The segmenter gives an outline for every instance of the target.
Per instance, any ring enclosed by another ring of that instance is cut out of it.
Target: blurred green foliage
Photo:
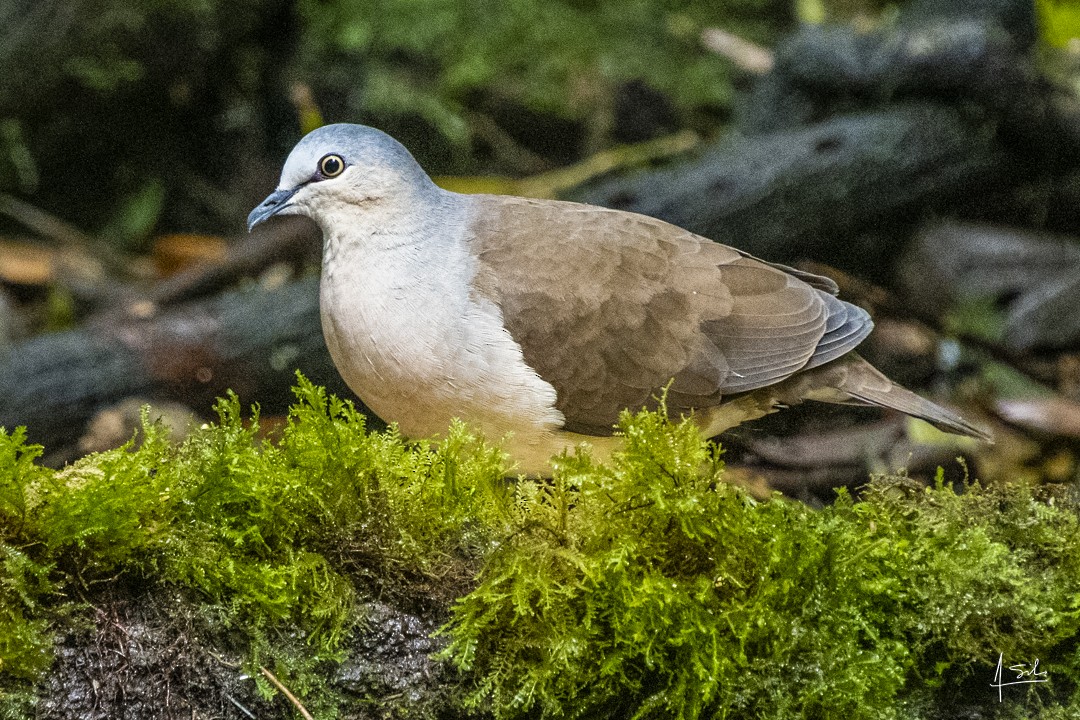
[[[1047,44],[1053,47],[1062,48],[1080,38],[1080,7],[1077,3],[1070,0],[1035,0],[1036,15],[1038,20],[1040,38]]]
[[[158,177],[151,177],[137,190],[122,198],[101,233],[115,244],[131,249],[148,240],[157,223],[162,211],[164,202],[164,185]]]
[[[206,161],[228,156],[230,134],[238,128],[226,118],[246,117],[250,126],[256,83],[240,71],[252,54],[253,35],[263,9],[273,3],[257,0],[224,3],[213,0],[86,0],[81,2],[45,1],[0,3],[0,190],[18,191],[35,203],[89,230],[100,230],[108,239],[118,230],[117,245],[129,247],[158,222],[163,208],[160,198],[155,204],[153,190],[182,188],[192,167],[207,171]]]
[[[784,19],[769,12],[784,5],[769,0],[681,1],[627,0],[615,2],[588,0],[477,0],[465,3],[450,0],[300,0],[305,29],[301,50],[307,68],[329,71],[329,84],[347,91],[346,105],[359,115],[416,113],[453,141],[463,142],[469,136],[469,119],[465,110],[473,94],[483,91],[541,113],[582,120],[601,112],[610,112],[611,96],[619,83],[638,79],[669,96],[682,111],[702,106],[717,108],[728,106],[732,90],[728,62],[701,47],[700,32],[707,27],[721,27],[762,43],[772,40]],[[354,59],[326,66],[328,57]],[[341,76],[357,68],[360,76]]]
[[[732,92],[729,62],[702,47],[700,30],[714,25],[768,45],[792,19],[788,0],[511,0],[239,0],[89,0],[77,3],[43,0],[0,4],[0,190],[21,193],[43,208],[132,250],[156,223],[187,231],[221,232],[222,227],[239,227],[249,196],[223,201],[214,196],[266,181],[264,167],[250,159],[286,152],[312,117],[380,124],[440,160],[442,172],[460,172],[471,157],[469,140],[507,133],[517,143],[548,130],[548,145],[576,150],[558,156],[561,162],[601,148],[614,114],[614,97],[624,82],[640,82],[665,96],[679,127],[716,124],[714,113],[728,109]],[[297,102],[297,86],[313,89],[313,104]],[[587,136],[591,143],[574,144],[572,136]]]
[[[329,682],[370,597],[407,597],[418,585],[445,604],[458,594],[444,656],[465,671],[473,708],[490,709],[498,716],[620,717],[931,718],[963,691],[977,703],[997,703],[988,687],[999,652],[1011,663],[1039,660],[1051,681],[1025,693],[1009,687],[1011,717],[1066,718],[1080,710],[1080,510],[1075,496],[1059,490],[1013,485],[923,488],[901,477],[875,479],[857,500],[842,492],[834,506],[818,510],[778,497],[759,503],[725,482],[717,449],[701,441],[692,423],[670,424],[662,412],[623,416],[624,450],[606,467],[581,454],[559,457],[553,480],[504,481],[503,454],[455,425],[439,448],[405,442],[393,431],[370,433],[357,410],[301,378],[287,425],[272,439],[260,439],[258,415],[244,419],[235,396],[217,403],[218,418],[177,447],[145,416],[138,444],[90,456],[60,471],[43,468],[21,430],[0,431],[0,717],[25,715],[32,679],[48,670],[54,636],[78,616],[89,588],[126,579],[184,589],[183,597],[240,638],[251,676],[267,665],[320,717],[334,717],[342,699]]]

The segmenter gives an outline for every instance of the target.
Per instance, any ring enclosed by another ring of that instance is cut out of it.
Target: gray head
[[[404,146],[380,130],[356,124],[333,124],[316,129],[304,137],[294,148],[285,162],[277,189],[248,215],[248,230],[275,215],[305,214],[320,222],[320,214],[343,204],[362,205],[388,201],[407,201],[421,195],[439,191]]]

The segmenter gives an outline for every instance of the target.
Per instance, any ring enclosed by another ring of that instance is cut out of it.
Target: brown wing
[[[856,345],[871,329],[865,312],[831,296],[835,288],[827,279],[792,273],[663,222],[640,215],[579,204],[495,196],[476,196],[470,238],[479,261],[475,283],[476,292],[500,306],[508,332],[521,345],[526,362],[554,387],[569,431],[609,435],[621,409],[652,405],[655,397],[669,382],[668,407],[673,415],[718,404],[723,396],[774,384],[804,367],[834,359]]]

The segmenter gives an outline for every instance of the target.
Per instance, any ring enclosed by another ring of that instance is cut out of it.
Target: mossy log
[[[0,434],[0,457],[10,460],[0,483],[0,717],[80,718],[297,717],[285,695],[260,681],[271,673],[316,717],[379,718],[679,717],[849,718],[999,717],[1056,720],[1080,716],[1077,597],[1080,587],[1080,508],[1070,487],[971,483],[958,493],[940,476],[929,489],[905,476],[882,477],[820,509],[776,497],[756,502],[727,481],[726,469],[689,420],[674,425],[662,412],[623,417],[626,451],[606,467],[581,454],[566,458],[558,478],[505,483],[502,455],[457,424],[438,451],[387,432],[367,433],[362,415],[301,379],[289,423],[269,441],[257,441],[259,425],[234,398],[218,403],[218,421],[196,429],[180,447],[171,443],[160,426],[144,425],[140,447],[92,455],[58,472],[39,467],[21,435]],[[1047,683],[1037,688],[1005,687],[1007,716],[993,687],[993,664],[1003,656],[1008,664],[1041,661]]]

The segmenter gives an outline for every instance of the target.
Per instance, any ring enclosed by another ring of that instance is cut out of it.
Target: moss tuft
[[[216,403],[218,422],[201,427],[180,447],[169,444],[165,430],[145,417],[139,443],[84,458],[60,472],[34,465],[42,449],[25,443],[23,430],[0,434],[0,676],[33,678],[50,665],[51,627],[90,587],[122,578],[178,586],[200,597],[218,624],[239,630],[245,639],[249,666],[266,695],[274,692],[258,673],[258,665],[268,666],[296,692],[310,691],[309,703],[330,707],[326,662],[340,659],[344,641],[362,619],[359,598],[407,592],[406,582],[441,574],[483,545],[493,529],[491,501],[504,495],[502,454],[455,425],[441,449],[406,444],[395,431],[367,434],[363,416],[349,403],[330,396],[301,377],[295,390],[298,399],[279,440],[260,441],[258,411],[245,421],[235,394]]]
[[[472,706],[491,707],[498,717],[516,717],[539,711],[546,716],[848,718],[897,718],[901,707],[932,706],[936,688],[953,693],[978,672],[983,701],[999,651],[1015,662],[1040,657],[1061,694],[1075,693],[1079,667],[1074,645],[1080,622],[1080,539],[1076,501],[1063,495],[1043,497],[1024,486],[983,487],[972,483],[959,495],[941,482],[928,490],[896,477],[872,480],[858,503],[843,491],[834,506],[818,511],[779,497],[760,503],[721,481],[722,465],[705,451],[690,423],[668,426],[661,415],[644,413],[621,420],[628,444],[609,469],[581,457],[565,458],[551,484],[520,484],[518,530],[489,557],[479,587],[459,602],[447,631],[453,640],[444,655],[477,677]]]
[[[33,463],[43,453],[40,446],[26,444],[24,431],[21,427],[10,434],[0,427],[0,672],[20,678],[32,678],[49,666],[52,660],[52,639],[47,620],[37,616],[41,603],[52,591],[49,575],[53,566],[46,560],[34,560],[23,548],[33,542],[28,527],[29,508],[33,501],[31,494],[36,483],[48,477],[48,472]]]

